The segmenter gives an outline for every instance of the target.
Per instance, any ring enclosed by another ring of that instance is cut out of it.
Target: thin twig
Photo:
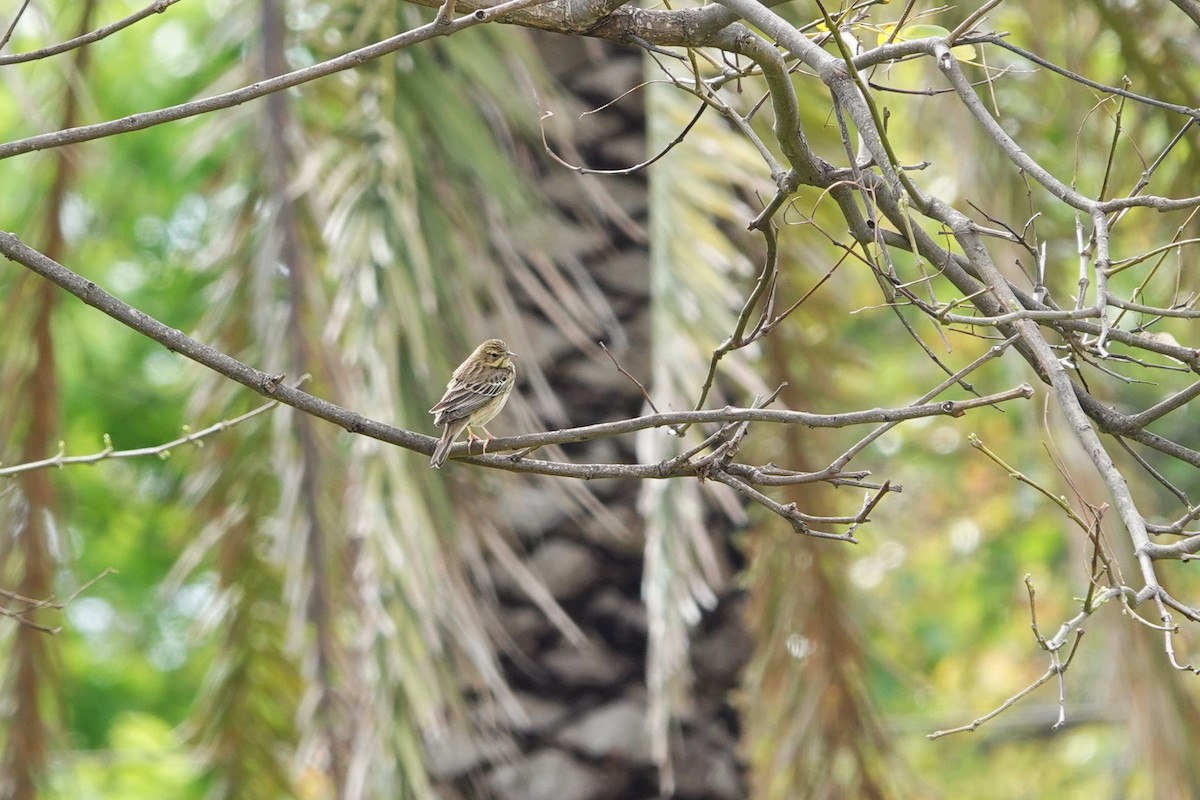
[[[1200,120],[1200,109],[1193,108],[1160,100],[1125,89],[1095,81],[1058,65],[1031,52],[1009,42],[999,34],[980,35],[978,42],[996,45],[1040,66],[1080,84],[1102,92],[1128,98],[1146,105],[1170,111],[1199,120]]]
[[[710,358],[709,366],[694,408],[699,409],[703,407],[715,379],[718,366],[724,356],[751,343],[754,337],[747,339],[744,334],[751,315],[769,286],[773,286],[777,267],[777,237],[773,226],[768,222],[758,228],[762,234],[766,243],[766,252],[762,269],[754,287],[744,302],[731,334],[713,352]],[[681,437],[687,428],[686,424],[675,430]]]
[[[152,15],[163,13],[170,6],[180,1],[178,0],[154,0],[150,5],[124,18],[92,31],[57,44],[32,51],[4,56],[0,56],[0,66],[26,62],[54,56],[101,40]],[[0,42],[1,49],[7,41],[12,32],[12,27]]]
[[[1113,587],[1098,594],[1093,608],[1082,610],[1072,618],[1064,623],[1052,639],[1044,639],[1037,628],[1034,611],[1032,582],[1026,576],[1026,584],[1029,595],[1034,634],[1040,646],[1051,654],[1051,666],[1038,678],[988,713],[964,725],[949,729],[934,731],[926,736],[931,740],[952,734],[976,731],[979,727],[1003,713],[1041,686],[1057,676],[1061,679],[1073,658],[1083,631],[1079,628],[1096,610],[1114,598],[1132,595],[1135,602],[1148,599],[1151,592],[1135,593],[1127,587],[1121,586]],[[1065,659],[1056,657],[1073,634],[1075,643]],[[1063,699],[1063,687],[1060,682],[1060,703],[1066,703]],[[1060,723],[1064,713],[1060,705]]]
[[[21,624],[54,636],[62,630],[61,626],[51,627],[40,624],[24,616],[33,611],[47,608],[61,610],[67,606],[101,579],[118,571],[114,568],[108,567],[76,589],[65,601],[57,602],[53,596],[39,600],[25,597],[19,594],[8,590],[0,589],[0,597],[27,605],[24,609],[14,610],[0,606],[0,616],[6,616],[15,619]]]
[[[559,156],[548,141],[544,121],[555,114],[550,111],[544,111],[539,118],[541,137],[544,151],[558,164],[576,173],[615,176],[631,175],[645,169],[664,157],[675,147],[682,142],[699,121],[704,112],[709,105],[703,102],[691,119],[678,134],[657,153],[649,158],[629,167],[609,169],[600,169],[572,164]]]
[[[946,38],[947,42],[952,44],[966,34],[970,33],[973,27],[990,11],[1000,4],[1004,0],[990,0],[980,7],[966,17],[961,24],[954,29]]]
[[[716,471],[709,477],[728,486],[754,502],[767,508],[790,522],[795,532],[810,537],[843,541],[857,545],[858,540],[850,534],[836,534],[814,530],[806,523],[794,503],[781,504],[764,495],[742,481],[723,471]]]
[[[17,25],[24,14],[29,4],[30,0],[23,0],[21,5],[14,15],[4,34],[0,39],[0,49],[7,45]]]
[[[644,385],[635,377],[624,368],[620,364],[602,341],[598,343],[601,348],[610,359],[616,369],[634,383],[638,388],[647,404],[656,414],[659,413],[656,406],[650,397]]]
[[[60,443],[59,452],[54,456],[46,459],[0,468],[0,477],[9,477],[26,472],[53,467],[57,468],[77,464],[93,464],[100,461],[155,456],[162,458],[168,457],[172,449],[188,443],[203,447],[203,439],[233,427],[278,405],[278,401],[271,401],[250,411],[229,420],[221,421],[199,431],[190,432],[185,425],[185,435],[176,439],[159,445],[120,451],[115,450],[109,434],[103,434],[104,448],[93,454],[77,456],[64,456],[64,444]],[[295,385],[303,383],[303,379]]]
[[[1044,674],[1016,694],[1010,697],[992,711],[977,718],[967,724],[953,728],[935,731],[927,734],[927,739],[934,740],[948,735],[975,731],[984,724],[1003,713],[1044,684],[1053,678],[1058,670],[1052,665]]]
[[[64,146],[143,129],[227,108],[349,69],[429,39],[450,35],[460,30],[490,21],[507,13],[546,3],[550,0],[510,0],[485,9],[479,9],[444,24],[432,22],[331,59],[228,92],[168,107],[131,115],[114,120],[41,134],[0,144],[0,160],[25,153]]]

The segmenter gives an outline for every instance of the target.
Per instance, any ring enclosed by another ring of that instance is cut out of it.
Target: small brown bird
[[[487,443],[493,438],[484,425],[502,410],[515,383],[515,367],[511,359],[517,356],[500,339],[489,339],[481,344],[454,372],[443,397],[430,411],[434,416],[434,424],[445,428],[431,458],[431,467],[440,468],[446,460],[449,450],[464,429],[468,432],[468,443],[477,439],[472,428],[476,426],[482,428],[487,437],[483,449],[486,454]]]

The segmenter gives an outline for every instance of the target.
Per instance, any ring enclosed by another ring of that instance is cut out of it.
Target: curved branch
[[[750,488],[756,476],[777,475],[760,468],[733,469],[740,466],[701,456],[698,460],[672,459],[655,464],[577,464],[529,459],[526,454],[533,448],[629,433],[651,427],[665,427],[685,423],[727,423],[768,422],[823,427],[894,421],[932,415],[958,416],[973,408],[1031,396],[1034,390],[1025,384],[997,395],[893,409],[877,409],[829,415],[759,408],[730,408],[702,411],[665,413],[566,430],[497,439],[490,443],[493,449],[521,451],[511,455],[493,454],[473,456],[471,442],[456,445],[451,455],[473,464],[511,471],[585,479],[612,478],[660,479],[686,477],[719,480],[789,521],[797,531],[814,536],[854,541],[852,535],[829,534],[808,530],[802,514],[791,504],[782,505]],[[429,455],[437,444],[435,438],[387,425],[283,384],[284,375],[272,375],[251,367],[172,328],[103,291],[98,286],[21,242],[13,233],[0,233],[0,252],[125,325],[192,360],[273,399],[340,426],[349,431]],[[835,478],[837,470],[830,470],[829,478]]]
[[[432,452],[436,439],[387,425],[283,384],[283,375],[273,375],[251,367],[168,326],[102,290],[97,285],[23,243],[12,233],[0,233],[0,253],[56,284],[111,317],[169,349],[273,399],[357,433],[427,454]],[[555,444],[577,443],[657,427],[667,427],[687,423],[760,422],[803,425],[812,428],[834,428],[860,424],[891,422],[939,415],[960,416],[969,410],[1015,399],[1032,397],[1032,387],[1025,384],[991,396],[889,409],[880,408],[826,415],[805,412],[762,408],[734,408],[662,413],[551,432],[493,439],[488,447],[501,451],[533,448]],[[456,455],[469,454],[469,446],[462,442],[451,451]],[[489,456],[477,462],[495,466],[498,456]],[[503,460],[534,462],[520,454]],[[604,477],[631,477],[625,474],[608,474]],[[577,477],[597,477],[591,473]]]

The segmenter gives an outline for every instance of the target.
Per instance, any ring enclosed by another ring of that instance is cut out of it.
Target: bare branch
[[[553,432],[495,439],[489,444],[492,454],[471,456],[469,443],[457,444],[450,454],[469,463],[511,471],[587,479],[703,477],[721,481],[786,519],[795,527],[805,520],[794,506],[776,503],[750,487],[755,471],[735,477],[725,464],[715,465],[709,460],[647,464],[574,464],[527,459],[523,454],[531,448],[625,434],[648,428],[697,423],[767,422],[825,427],[896,421],[936,415],[960,416],[972,409],[1032,396],[1032,388],[1023,384],[1013,389],[984,397],[891,409],[874,409],[830,415],[762,408],[728,408],[703,411],[665,413]],[[272,375],[255,369],[168,326],[116,298],[46,256],[26,246],[12,233],[0,233],[0,253],[23,265],[116,320],[188,358],[277,401],[336,424],[349,431],[427,454],[432,452],[437,439],[381,423],[283,384],[283,375]],[[804,531],[810,535],[852,541],[853,536]],[[507,450],[523,450],[512,456],[500,455]]]
[[[12,233],[0,233],[0,253],[23,265],[111,317],[176,352],[269,397],[360,434],[428,454],[432,452],[435,439],[379,423],[281,383],[283,376],[264,373],[193,339],[125,303],[60,264],[24,244]],[[808,427],[842,427],[859,424],[894,421],[940,415],[959,416],[973,409],[1033,395],[1032,387],[1026,384],[986,397],[890,409],[879,408],[830,415],[762,408],[728,408],[706,411],[670,412],[548,433],[494,439],[488,447],[494,453],[526,447],[575,442],[684,423],[767,422],[804,425]],[[466,443],[455,446],[454,455],[468,450]],[[483,463],[489,463],[492,456],[481,456]]]
[[[1146,105],[1174,112],[1200,121],[1200,109],[1174,104],[1118,87],[1100,83],[1062,67],[1029,51],[1012,44],[1000,35],[992,34],[979,37],[976,41],[998,46],[1040,66],[1087,87],[1109,94],[1125,97]]]
[[[1128,424],[1137,427],[1141,427],[1152,422],[1185,405],[1200,396],[1200,381],[1187,388],[1168,397],[1151,407],[1139,413],[1128,417]]]
[[[61,626],[51,627],[43,625],[31,619],[27,615],[36,610],[49,609],[62,610],[101,579],[117,571],[109,567],[83,584],[64,601],[57,601],[53,596],[39,600],[26,597],[8,590],[0,589],[0,598],[23,605],[25,607],[15,610],[6,606],[0,606],[0,616],[4,616],[17,620],[20,624],[54,636],[62,630]]]
[[[698,122],[709,104],[701,104],[694,115],[674,138],[651,157],[629,167],[609,169],[601,169],[572,164],[559,155],[550,144],[546,135],[545,120],[553,116],[553,112],[546,111],[541,114],[539,121],[543,149],[553,160],[565,168],[580,174],[590,174],[616,176],[633,174],[645,169],[664,157],[675,147],[682,142]]]
[[[958,733],[972,732],[1010,708],[1056,676],[1060,679],[1069,666],[1074,654],[1074,647],[1066,659],[1062,660],[1059,656],[1061,650],[1073,634],[1076,647],[1083,632],[1080,627],[1094,612],[1114,598],[1127,597],[1135,601],[1149,599],[1150,592],[1137,593],[1125,586],[1113,587],[1097,594],[1091,606],[1082,610],[1075,616],[1063,623],[1056,635],[1050,639],[1044,639],[1037,627],[1033,587],[1027,575],[1026,584],[1028,590],[1033,633],[1039,645],[1051,654],[1051,666],[1038,678],[990,712],[962,726],[932,732],[926,736],[931,740]],[[1054,727],[1060,727],[1065,720],[1065,702],[1064,687],[1060,681],[1060,716]]]
[[[107,122],[64,129],[0,144],[0,160],[24,153],[63,146],[143,129],[237,105],[354,67],[415,44],[496,19],[510,12],[546,3],[550,0],[508,0],[487,9],[478,9],[468,15],[445,22],[435,21],[343,55],[235,90],[194,101],[125,117]]]
[[[967,724],[954,728],[935,731],[928,734],[926,739],[933,740],[952,734],[976,731],[980,727],[1009,709],[1021,700],[1049,681],[1056,675],[1060,673],[1060,667],[1053,665],[1037,679],[1019,692],[1006,700],[998,707]]]
[[[790,522],[796,533],[816,538],[831,539],[857,544],[858,540],[850,533],[836,534],[813,530],[803,518],[794,503],[782,504],[778,503],[737,478],[725,472],[715,472],[709,477],[730,487],[757,504],[761,505]]]
[[[4,34],[0,39],[0,49],[7,45],[21,18],[29,5],[30,0],[22,0],[21,6],[17,9]]]
[[[1003,0],[987,0],[982,6],[971,13],[946,37],[948,43],[952,44],[965,35],[971,32],[975,25],[983,19],[985,15],[999,5]]]
[[[658,410],[648,393],[644,385],[623,367],[619,363],[603,342],[598,343],[601,348],[610,359],[617,370],[636,385],[649,407],[657,414]]]
[[[152,15],[163,13],[170,6],[180,1],[178,0],[155,0],[150,5],[124,18],[90,32],[55,45],[24,53],[0,56],[0,66],[26,62],[53,56],[87,45],[105,38]],[[0,42],[0,48],[8,39],[7,35]]]
[[[104,448],[94,454],[78,456],[65,456],[64,443],[60,443],[59,453],[51,458],[0,468],[0,477],[9,477],[26,472],[53,467],[58,468],[78,464],[92,464],[105,460],[113,460],[156,456],[162,458],[169,457],[172,449],[187,444],[193,444],[202,448],[204,439],[254,417],[278,405],[278,401],[272,401],[252,410],[229,420],[221,421],[199,431],[192,432],[185,427],[185,435],[160,445],[119,451],[114,449],[110,435],[104,434]]]
[[[1105,298],[1106,304],[1122,309],[1139,313],[1153,314],[1159,316],[1192,319],[1200,318],[1200,312],[1190,308],[1197,298],[1193,297],[1183,306],[1173,306],[1169,308],[1151,306],[1124,301],[1109,294]]]

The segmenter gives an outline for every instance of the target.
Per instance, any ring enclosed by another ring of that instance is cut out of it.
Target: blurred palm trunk
[[[634,481],[588,484],[604,509],[598,514],[544,513],[545,488],[528,481],[504,495],[503,502],[528,553],[529,566],[586,634],[586,643],[571,642],[497,569],[497,616],[507,644],[501,663],[529,718],[512,731],[519,756],[490,754],[486,746],[450,746],[434,758],[434,771],[447,797],[491,797],[516,800],[656,797],[662,792],[661,779],[673,784],[675,798],[730,800],[746,796],[743,768],[738,756],[740,719],[730,699],[749,648],[737,593],[729,590],[693,635],[693,680],[685,714],[676,716],[670,738],[671,767],[660,774],[647,724],[650,696],[647,685],[648,619],[642,596],[645,531],[638,509],[639,485]],[[558,262],[583,272],[602,291],[619,327],[605,332],[605,345],[624,369],[645,381],[651,373],[650,276],[647,235],[648,193],[644,169],[628,176],[578,176],[552,164],[540,185],[569,215],[578,214],[580,193],[604,194],[612,203],[602,236],[595,236],[595,218],[579,234],[555,243]],[[644,399],[638,387],[618,371],[595,342],[586,351],[559,329],[540,320],[523,286],[509,284],[539,340],[537,345],[553,397],[533,403],[535,412],[553,425],[580,425],[642,414]],[[537,39],[541,57],[584,110],[599,108],[642,81],[642,54],[596,41],[546,35]],[[646,158],[646,122],[641,93],[634,93],[580,126],[568,159],[595,169],[620,169]],[[636,461],[633,438],[566,447],[573,460]],[[707,534],[728,543],[729,523],[716,519]],[[731,546],[725,554],[732,563],[741,558]]]

